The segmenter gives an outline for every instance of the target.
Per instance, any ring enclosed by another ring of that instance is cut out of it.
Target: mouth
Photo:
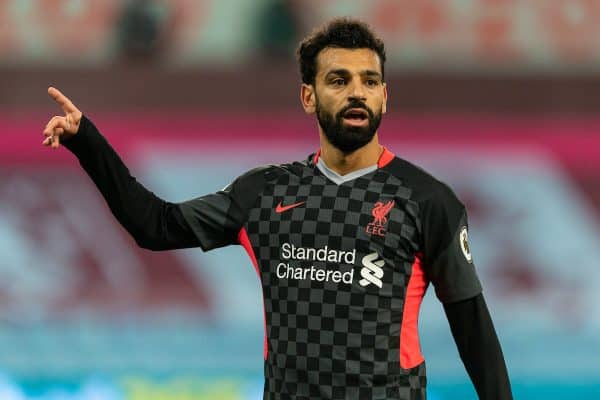
[[[344,114],[344,118],[347,119],[360,119],[360,120],[364,119],[368,119],[368,115],[369,116],[367,111],[361,108],[354,108],[347,110]]]
[[[361,108],[353,108],[348,110],[343,114],[343,118],[346,123],[352,125],[358,126],[365,125],[368,121],[369,115],[367,111]]]

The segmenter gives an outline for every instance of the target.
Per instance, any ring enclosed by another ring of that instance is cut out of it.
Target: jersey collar
[[[383,151],[378,160],[377,165],[378,168],[382,168],[388,164],[395,158],[395,154],[390,151],[384,146],[383,147]],[[321,149],[318,149],[313,158],[312,163],[316,166],[319,158],[320,156]]]

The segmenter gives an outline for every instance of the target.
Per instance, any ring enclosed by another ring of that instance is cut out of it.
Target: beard
[[[318,121],[326,137],[331,144],[345,154],[349,154],[366,145],[372,140],[381,122],[382,116],[381,108],[376,115],[364,102],[357,100],[351,100],[349,104],[334,115],[328,112],[321,107],[317,97],[316,102],[316,112]],[[359,108],[365,110],[368,114],[368,125],[364,127],[348,126],[344,126],[344,113],[353,108]]]

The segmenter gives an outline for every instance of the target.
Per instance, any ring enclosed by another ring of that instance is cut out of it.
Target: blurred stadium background
[[[41,132],[49,117],[60,112],[45,94],[48,85],[58,86],[97,124],[143,184],[173,202],[217,190],[254,165],[303,158],[317,147],[315,120],[303,114],[298,100],[299,77],[293,54],[297,40],[322,21],[337,15],[359,16],[372,24],[385,40],[390,58],[386,71],[391,105],[380,130],[381,140],[396,153],[427,168],[451,184],[469,207],[473,253],[504,350],[517,399],[600,399],[600,0],[372,0],[279,0],[128,0],[0,0],[0,271],[0,396],[1,400],[259,399],[262,391],[262,303],[258,279],[241,247],[203,253],[199,249],[161,253],[140,250],[113,220],[97,192],[67,150],[51,151],[41,146]],[[430,290],[420,316],[421,337],[429,371],[429,399],[434,400],[477,398],[456,352],[442,309]]]

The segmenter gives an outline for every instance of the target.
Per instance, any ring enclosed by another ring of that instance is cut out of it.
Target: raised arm
[[[69,99],[58,90],[51,87],[47,92],[63,110],[65,116],[55,116],[50,119],[43,132],[45,137],[43,145],[56,149],[61,143],[78,158],[81,165],[88,174],[103,196],[113,214],[121,224],[132,236],[140,247],[155,250],[162,250],[200,246],[199,239],[185,219],[179,205],[163,200],[147,189],[134,178],[118,155],[96,128]]]

